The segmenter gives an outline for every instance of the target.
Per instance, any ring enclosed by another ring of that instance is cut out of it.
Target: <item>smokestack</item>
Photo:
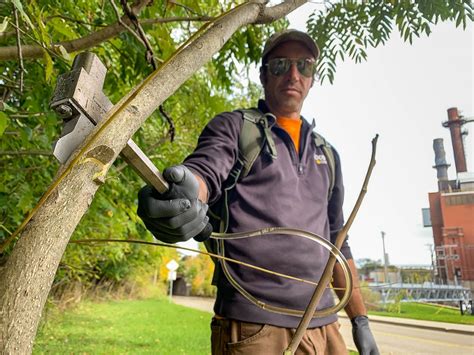
[[[445,153],[443,140],[442,138],[438,138],[433,140],[433,147],[435,154],[435,165],[433,166],[437,171],[438,185],[439,191],[447,191],[449,188],[448,174],[447,170],[450,165],[446,161],[446,153]]]
[[[447,109],[448,115],[448,121],[444,122],[443,125],[445,127],[449,127],[451,133],[451,137],[454,155],[456,170],[457,173],[463,172],[467,171],[466,161],[463,143],[462,138],[462,133],[461,128],[465,121],[459,118],[458,109],[456,107]]]

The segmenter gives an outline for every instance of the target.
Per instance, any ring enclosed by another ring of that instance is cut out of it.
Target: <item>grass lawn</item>
[[[212,314],[173,304],[166,299],[157,300],[156,299],[131,301],[117,301],[101,303],[81,303],[76,309],[59,314],[50,315],[38,332],[33,351],[34,354],[190,354],[210,354],[210,322]]]
[[[39,329],[33,350],[34,354],[187,354],[210,354],[210,329],[209,324],[213,314],[173,304],[166,299],[111,301],[101,303],[83,302],[77,308],[61,313],[54,310],[49,312],[47,319]],[[474,324],[474,316],[461,316],[457,310],[425,304],[411,303],[401,303],[401,313],[375,312],[369,314],[457,323]]]
[[[410,303],[401,303],[401,312],[399,313],[384,312],[370,311],[369,314],[394,317],[407,318],[421,320],[426,320],[442,322],[464,324],[474,324],[474,316],[470,315],[461,315],[458,309],[452,308],[442,307],[434,305],[418,303]]]

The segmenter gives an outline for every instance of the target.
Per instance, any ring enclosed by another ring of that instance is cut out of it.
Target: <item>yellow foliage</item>
[[[168,274],[168,270],[165,265],[173,259],[179,263],[180,257],[176,249],[168,248],[166,248],[167,251],[163,255],[157,267],[159,267],[159,280],[162,281],[167,281]]]
[[[216,291],[214,286],[212,286],[212,278],[214,270],[214,264],[210,257],[206,255],[199,254],[196,256],[188,256],[183,259],[183,272],[185,275],[187,280],[191,285],[191,289],[190,291],[192,295],[201,296],[214,296]]]

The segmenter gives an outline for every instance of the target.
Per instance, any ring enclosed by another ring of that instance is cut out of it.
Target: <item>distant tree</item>
[[[432,270],[419,268],[417,269],[412,268],[408,269],[403,269],[402,267],[401,272],[402,282],[407,283],[411,283],[420,284],[431,281],[432,277],[432,275],[431,271]]]
[[[216,295],[216,289],[212,284],[212,280],[214,268],[214,262],[208,256],[201,254],[193,256],[187,256],[183,261],[183,266],[180,270],[185,276],[191,287],[191,294],[197,296],[204,296],[211,297]],[[204,246],[201,244],[199,249],[205,250]]]
[[[358,259],[356,260],[356,264],[358,271],[360,275],[364,275],[365,277],[369,277],[370,273],[371,272],[379,269],[383,267],[381,261],[379,260],[374,260],[367,258],[361,258],[363,259]]]

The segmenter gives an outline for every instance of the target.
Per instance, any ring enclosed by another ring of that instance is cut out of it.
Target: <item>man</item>
[[[334,187],[330,189],[330,173],[324,151],[314,144],[312,132],[314,127],[301,118],[300,113],[305,99],[314,82],[315,67],[319,54],[317,44],[305,33],[294,30],[286,30],[270,37],[263,50],[260,78],[266,99],[260,101],[258,107],[262,113],[269,113],[266,131],[267,145],[259,154],[247,175],[240,179],[227,197],[228,217],[226,231],[230,233],[247,231],[268,227],[291,227],[310,231],[332,241],[343,226],[343,186],[339,157],[334,149],[335,171]],[[140,191],[138,212],[147,227],[160,240],[173,243],[197,236],[208,225],[207,206],[216,206],[223,193],[229,174],[239,158],[239,141],[244,119],[241,111],[221,113],[210,121],[201,134],[196,150],[181,165],[165,170],[164,175],[171,187],[167,194],[161,195],[147,186]],[[216,265],[215,281],[218,291],[214,308],[215,314],[211,326],[212,354],[281,354],[288,345],[301,318],[291,315],[271,312],[257,305],[267,304],[286,309],[304,310],[314,290],[312,286],[228,263]],[[328,252],[313,242],[288,235],[274,234],[266,237],[226,240],[224,245],[226,256],[304,279],[319,280],[328,258]],[[323,318],[313,318],[297,352],[301,354],[343,354],[348,352],[338,329],[337,316],[331,315]],[[361,354],[379,354],[369,327],[365,309],[359,289],[355,288],[351,299],[345,309],[352,322],[354,340]],[[354,280],[358,280],[347,239],[341,250],[348,260]],[[336,265],[333,276],[333,286],[344,287],[344,279],[341,267]],[[334,305],[331,293],[328,289],[322,298],[318,310]],[[250,302],[253,297],[259,302]]]

